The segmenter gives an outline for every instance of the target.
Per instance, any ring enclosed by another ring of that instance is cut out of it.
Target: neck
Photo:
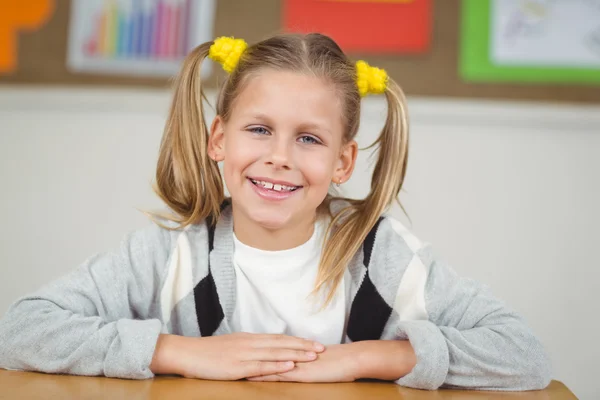
[[[246,217],[238,214],[233,207],[234,232],[238,240],[248,246],[259,249],[269,251],[276,251],[285,250],[300,246],[308,241],[314,233],[314,218],[309,218],[292,226],[273,229],[261,225],[253,221],[248,221]]]

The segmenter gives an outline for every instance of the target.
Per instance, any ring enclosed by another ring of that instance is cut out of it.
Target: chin
[[[271,209],[262,211],[256,210],[251,211],[249,214],[250,219],[259,225],[267,229],[272,230],[277,230],[282,228],[289,224],[292,216],[287,213],[284,214],[279,212],[275,212]]]

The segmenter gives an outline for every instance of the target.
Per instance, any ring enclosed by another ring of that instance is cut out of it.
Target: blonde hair
[[[175,84],[175,91],[160,148],[154,191],[176,215],[148,213],[151,217],[162,217],[178,223],[180,228],[206,220],[213,225],[218,220],[225,197],[222,178],[217,164],[207,154],[209,132],[204,118],[202,81],[200,75],[201,65],[207,56],[213,41],[197,47],[187,56]],[[405,177],[408,155],[408,126],[404,96],[399,86],[389,77],[385,93],[388,108],[386,122],[378,138],[370,147],[378,146],[378,156],[372,176],[370,193],[363,200],[348,200],[348,205],[334,215],[328,228],[315,285],[314,294],[325,288],[329,289],[324,305],[331,301],[349,263],[381,215],[397,199]],[[334,85],[343,103],[344,143],[355,139],[359,126],[361,100],[356,82],[356,67],[333,40],[323,35],[314,33],[305,35],[289,34],[274,36],[247,48],[242,55],[237,66],[224,83],[218,96],[216,112],[227,121],[236,98],[252,75],[264,68],[310,74]],[[332,197],[328,195],[322,205],[328,209]]]

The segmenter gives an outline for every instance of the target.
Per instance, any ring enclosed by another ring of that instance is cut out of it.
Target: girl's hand
[[[359,360],[359,355],[360,347],[354,343],[349,344],[344,344],[327,346],[326,350],[318,355],[317,360],[307,363],[301,362],[297,363],[295,367],[289,371],[267,375],[260,376],[248,379],[254,381],[285,381],[308,382],[349,382],[360,378],[359,373],[360,369]]]
[[[301,362],[297,363],[295,368],[287,372],[249,378],[254,381],[286,381],[309,382],[347,382],[363,378],[368,378],[384,380],[396,380],[408,374],[414,367],[417,361],[416,356],[409,342],[404,340],[375,340],[328,346],[325,351],[318,355],[317,360],[307,363]]]
[[[257,376],[284,373],[293,369],[295,362],[309,363],[317,358],[317,354],[325,349],[321,344],[311,341],[295,337],[283,335],[238,333],[227,335],[197,338],[172,335],[160,335],[150,368],[156,374],[177,374],[185,377],[216,380],[235,380]]]

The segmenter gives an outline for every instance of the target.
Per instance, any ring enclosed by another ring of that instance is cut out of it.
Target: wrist
[[[150,370],[155,374],[179,374],[175,360],[177,360],[177,355],[178,343],[182,338],[176,335],[164,334],[160,334],[158,338],[157,342],[150,366]]]
[[[357,348],[358,354],[357,361],[357,379],[365,378],[370,379],[391,380],[396,380],[410,373],[415,366],[417,361],[415,353],[409,341],[405,340],[374,340],[370,341],[353,342]]]

